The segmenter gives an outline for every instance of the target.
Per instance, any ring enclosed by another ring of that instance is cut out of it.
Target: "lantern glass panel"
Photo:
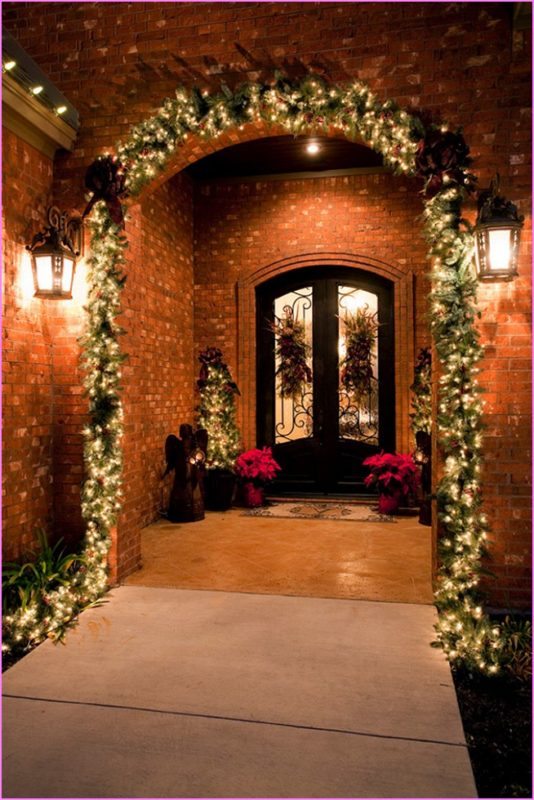
[[[39,255],[37,252],[34,256],[36,269],[37,287],[37,291],[52,291],[53,287],[53,272],[52,257],[49,255]]]
[[[510,269],[511,249],[511,229],[499,228],[501,229],[491,229],[488,231],[489,237],[489,267],[491,272],[506,272]]]
[[[72,284],[74,261],[64,255],[63,260],[63,265],[62,284],[61,288],[63,293],[70,293]]]

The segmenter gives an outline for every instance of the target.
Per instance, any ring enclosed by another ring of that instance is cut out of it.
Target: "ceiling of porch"
[[[380,169],[383,165],[381,156],[363,144],[351,142],[344,138],[335,138],[324,136],[300,136],[296,137],[288,135],[263,138],[253,140],[222,149],[199,160],[187,168],[188,174],[196,180],[210,180],[224,178],[246,177],[267,175],[317,172],[318,176],[326,172],[359,169]],[[317,146],[317,152],[309,153],[308,146],[313,143]]]

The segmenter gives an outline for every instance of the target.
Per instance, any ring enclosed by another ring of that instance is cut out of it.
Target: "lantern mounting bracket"
[[[33,252],[37,245],[46,244],[55,248],[66,247],[70,250],[72,255],[76,258],[80,255],[83,243],[82,230],[82,221],[81,216],[71,216],[66,212],[62,212],[55,206],[48,207],[47,216],[49,225],[45,227],[44,231],[40,231],[34,236],[30,245],[25,245],[28,251]]]
[[[478,200],[478,223],[486,223],[498,219],[521,223],[524,221],[524,217],[519,215],[517,207],[515,204],[499,194],[500,184],[500,175],[497,173],[490,183],[490,188],[479,193]]]

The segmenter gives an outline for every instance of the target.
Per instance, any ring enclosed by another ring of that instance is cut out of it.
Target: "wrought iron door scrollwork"
[[[309,391],[304,391],[300,399],[290,398],[290,415],[283,415],[288,403],[281,404],[281,419],[275,426],[275,437],[276,443],[281,443],[284,441],[292,441],[298,438],[311,437],[313,434],[313,394],[310,389]],[[295,432],[300,430],[304,432],[304,436],[295,436]]]
[[[308,362],[305,370],[307,377],[302,380],[302,388],[293,393],[287,391],[287,387],[282,388],[282,379],[280,373],[280,358],[275,356],[275,443],[279,444],[313,436],[313,385],[308,381],[311,377],[311,370]],[[311,355],[311,318],[313,303],[313,287],[301,287],[275,299],[273,316],[274,320],[272,327],[273,331],[283,325],[284,320],[290,319],[301,323],[307,334],[307,349]]]
[[[378,422],[378,380],[373,376],[370,380],[370,388],[364,403],[361,397],[357,402],[352,393],[340,385],[339,390],[339,437],[364,442],[373,445],[378,444],[379,427]]]

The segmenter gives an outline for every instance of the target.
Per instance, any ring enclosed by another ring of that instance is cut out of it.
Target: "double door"
[[[322,495],[367,492],[362,481],[368,470],[361,464],[366,457],[383,449],[393,451],[395,446],[395,407],[393,290],[390,282],[377,276],[354,269],[326,267],[295,271],[263,284],[257,291],[257,398],[258,444],[271,446],[282,471],[274,489],[279,492]],[[308,369],[301,370],[302,380],[284,388],[283,356],[280,352],[280,333],[288,319],[297,331]],[[349,368],[356,372],[356,383],[346,379]]]

